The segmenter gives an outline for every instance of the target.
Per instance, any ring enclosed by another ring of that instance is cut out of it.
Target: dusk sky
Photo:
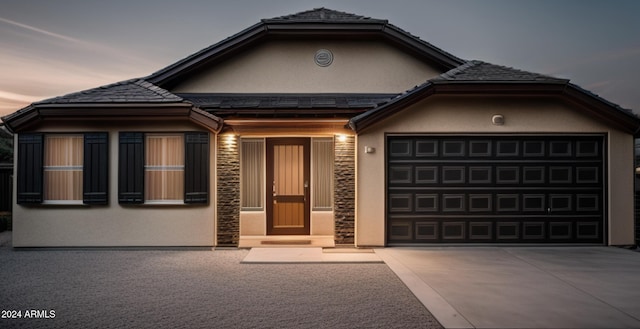
[[[439,1],[417,0],[316,0],[234,0],[230,1],[190,0],[181,1],[171,0],[144,1],[140,0],[0,0],[0,115],[11,113],[35,101],[137,77],[143,77],[255,24],[262,18],[270,18],[322,7],[383,19],[463,59],[475,59],[567,79],[613,102],[640,114],[640,18],[640,0],[457,0]]]

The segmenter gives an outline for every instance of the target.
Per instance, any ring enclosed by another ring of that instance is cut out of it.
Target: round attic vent
[[[318,66],[325,67],[330,66],[333,60],[333,56],[332,52],[326,49],[319,49],[315,54],[314,58],[315,62]]]

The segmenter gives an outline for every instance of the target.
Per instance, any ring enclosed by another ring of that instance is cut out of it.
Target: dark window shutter
[[[119,203],[124,204],[139,204],[144,203],[144,134],[136,132],[120,132],[119,139],[118,198]]]
[[[19,134],[18,139],[17,185],[17,204],[38,204],[43,202],[43,154],[44,150],[43,145],[43,134],[37,133],[31,133],[27,134]]]
[[[84,159],[83,182],[83,203],[88,204],[104,205],[108,204],[108,133],[104,132],[86,133],[84,136]]]
[[[184,189],[185,191],[184,202],[192,204],[207,204],[209,200],[209,133],[203,132],[189,132],[185,134],[185,174]]]

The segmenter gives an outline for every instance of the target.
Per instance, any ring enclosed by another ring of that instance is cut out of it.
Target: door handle
[[[304,184],[304,201],[306,202],[307,197],[307,193],[309,186],[309,185],[308,181],[305,181]]]
[[[273,181],[272,189],[273,203],[276,204],[277,202],[276,198],[277,194],[276,189],[276,183],[277,182]]]

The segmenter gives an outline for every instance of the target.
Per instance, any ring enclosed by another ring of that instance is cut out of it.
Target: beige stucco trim
[[[215,207],[215,195],[210,195],[210,203],[206,205],[175,205],[171,206],[159,205],[121,206],[118,202],[118,165],[119,131],[168,132],[202,131],[200,127],[192,123],[186,122],[180,123],[146,122],[142,124],[134,122],[113,124],[82,122],[58,123],[54,126],[41,126],[39,132],[78,132],[105,131],[109,133],[109,205],[103,206],[13,205],[13,247],[57,247],[72,246],[76,247],[131,246],[215,246],[215,227],[214,223]],[[215,190],[215,136],[210,134],[210,169],[210,194]],[[16,201],[17,175],[14,175],[14,185],[13,196]]]
[[[634,243],[633,190],[634,173],[633,150],[633,135],[611,128],[584,114],[577,108],[572,108],[557,101],[540,99],[512,98],[493,98],[449,96],[432,96],[371,127],[365,132],[357,136],[357,156],[356,237],[356,244],[362,246],[383,246],[385,242],[385,134],[496,134],[603,134],[607,137],[608,160],[607,221],[608,245],[628,245]],[[494,114],[503,114],[506,123],[501,126],[493,125],[491,119]],[[375,147],[375,153],[364,153],[364,146]]]
[[[608,170],[609,174],[608,179],[608,213],[609,217],[608,234],[608,240],[610,245],[631,245],[635,244],[634,235],[635,230],[634,211],[635,208],[634,201],[635,190],[634,185],[635,178],[634,141],[634,137],[628,134],[618,131],[613,130],[609,132],[608,157]]]
[[[240,236],[266,236],[267,220],[265,211],[240,211]]]
[[[265,211],[240,211],[240,236],[267,236],[267,217]],[[315,236],[320,235],[325,236],[329,235],[333,236],[335,228],[334,215],[334,211],[314,211],[312,210],[310,214],[310,235]]]

